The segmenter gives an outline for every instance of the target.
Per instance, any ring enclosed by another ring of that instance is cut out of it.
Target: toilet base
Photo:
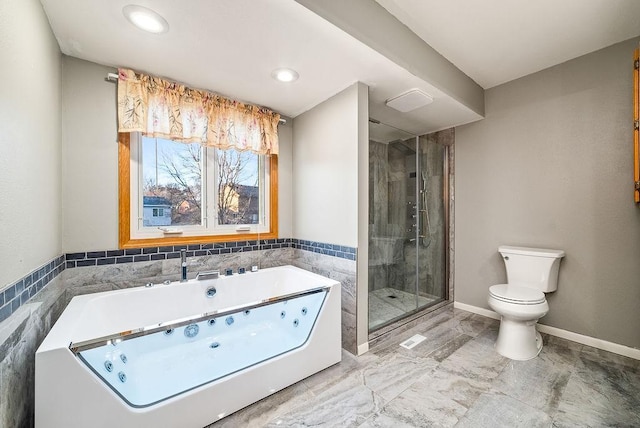
[[[517,321],[511,320],[502,316],[499,331],[498,338],[495,345],[496,352],[510,359],[523,361],[535,358],[540,352],[543,346],[542,338],[540,334],[536,329],[537,320],[527,321]]]

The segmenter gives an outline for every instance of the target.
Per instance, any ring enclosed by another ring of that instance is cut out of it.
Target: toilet
[[[527,360],[537,357],[543,345],[541,336],[536,329],[537,320],[547,314],[550,310],[544,294],[557,290],[560,260],[564,257],[565,251],[559,250],[504,246],[500,246],[498,250],[502,257],[506,267],[507,277],[507,284],[494,285],[489,288],[488,305],[501,316],[501,320],[498,337],[495,348],[498,353],[513,360]]]

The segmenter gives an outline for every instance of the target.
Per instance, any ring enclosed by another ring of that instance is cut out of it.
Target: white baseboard
[[[369,343],[367,342],[364,343],[357,346],[357,355],[361,355],[369,351]]]
[[[455,301],[454,304],[454,308],[463,310],[481,315],[494,319],[499,320],[502,318],[494,311],[478,307],[462,303]]]
[[[538,331],[589,346],[635,359],[640,361],[640,349],[633,348],[623,345],[614,343],[584,335],[554,327],[545,325],[538,323],[537,325]],[[500,319],[500,315],[493,311],[486,309],[458,302],[454,302],[454,308],[463,310],[498,320]]]

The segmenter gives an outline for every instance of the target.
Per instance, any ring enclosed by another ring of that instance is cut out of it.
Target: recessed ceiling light
[[[272,77],[277,80],[281,82],[292,82],[298,79],[299,75],[296,71],[288,68],[280,68],[272,71]]]
[[[127,5],[122,10],[124,15],[133,25],[142,30],[153,33],[158,34],[167,32],[169,30],[169,26],[166,20],[156,12],[150,9],[137,5]]]

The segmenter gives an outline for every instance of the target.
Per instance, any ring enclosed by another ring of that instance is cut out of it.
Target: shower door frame
[[[443,148],[442,189],[444,239],[443,240],[444,262],[445,263],[442,287],[443,295],[441,299],[423,306],[419,306],[419,288],[420,284],[419,275],[419,262],[420,254],[419,250],[420,242],[420,218],[419,207],[415,210],[416,214],[415,243],[416,247],[415,288],[416,307],[400,316],[391,319],[376,326],[372,330],[369,326],[369,307],[367,311],[367,327],[369,335],[378,333],[383,334],[397,327],[415,319],[417,314],[427,313],[440,307],[443,302],[448,302],[450,295],[450,254],[451,250],[450,243],[450,206],[451,202],[450,181],[450,155],[451,145],[445,144]],[[417,205],[420,200],[420,191],[419,180],[422,170],[420,163],[419,149],[421,136],[415,136],[416,166],[416,185],[415,200]]]

